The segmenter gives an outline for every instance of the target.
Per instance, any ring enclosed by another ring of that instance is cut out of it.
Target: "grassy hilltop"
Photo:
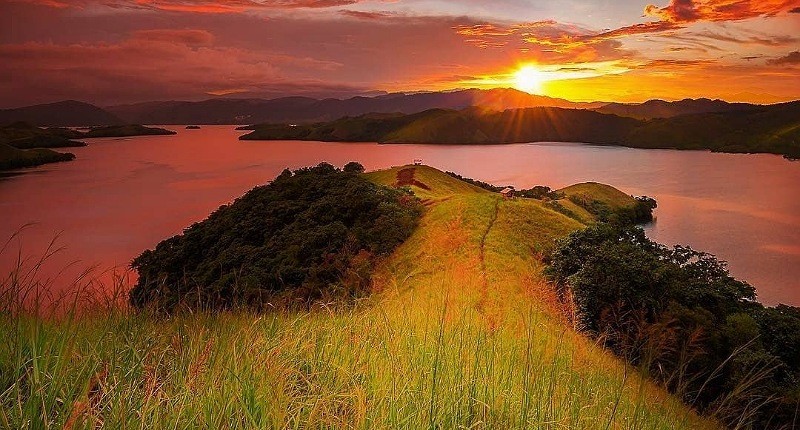
[[[506,199],[426,166],[406,166],[365,174],[375,184],[409,186],[427,207],[418,228],[373,275],[373,295],[350,306],[317,307],[307,311],[194,313],[158,318],[145,313],[100,310],[80,318],[49,322],[34,317],[0,317],[0,332],[8,333],[0,348],[0,427],[8,428],[332,428],[513,428],[638,429],[717,428],[717,424],[702,418],[628,366],[571,328],[568,315],[543,277],[540,255],[552,249],[554,240],[594,222],[591,214],[567,198],[559,212],[542,200]],[[600,184],[583,184],[562,190],[566,194],[591,196],[614,208],[635,205],[634,199]]]

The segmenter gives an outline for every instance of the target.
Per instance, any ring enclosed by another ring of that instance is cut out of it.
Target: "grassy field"
[[[169,428],[178,429],[201,428],[443,428],[643,429],[718,428],[715,423],[699,417],[675,398],[578,333],[571,327],[570,311],[558,303],[550,286],[542,280],[540,256],[553,246],[553,240],[585,225],[532,199],[506,200],[425,166],[416,166],[413,177],[421,186],[411,186],[428,207],[419,228],[374,275],[375,294],[354,304],[321,306],[307,312],[187,314],[164,319],[120,309],[100,309],[80,317],[52,320],[5,313],[0,323],[0,427],[6,428]],[[375,182],[394,185],[399,168],[366,174]],[[603,186],[583,183],[580,193],[607,192]]]

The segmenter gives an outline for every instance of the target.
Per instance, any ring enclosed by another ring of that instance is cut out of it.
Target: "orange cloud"
[[[656,17],[662,21],[674,23],[689,23],[697,21],[710,21],[714,22],[725,21],[735,21],[764,16],[774,16],[782,12],[798,9],[798,0],[672,0],[668,6],[661,8],[651,4],[645,8],[645,15]]]

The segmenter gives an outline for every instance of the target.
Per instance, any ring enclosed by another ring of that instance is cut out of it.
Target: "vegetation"
[[[118,126],[112,126],[94,127],[85,132],[84,137],[88,138],[111,137],[146,136],[147,135],[174,135],[176,132],[162,128],[150,127],[139,125],[122,125]]]
[[[788,158],[800,158],[800,101],[738,111],[678,116],[673,118],[652,120],[635,129],[622,141],[623,145],[644,148],[708,149],[718,152],[751,153],[772,153],[784,155]]]
[[[145,127],[137,125],[100,127],[93,128],[86,132],[65,128],[40,128],[25,122],[16,122],[0,127],[0,170],[36,166],[48,163],[73,160],[76,156],[71,153],[60,153],[43,148],[58,148],[87,146],[84,142],[73,140],[88,138],[175,134],[175,132],[158,128]]]
[[[546,199],[557,200],[563,198],[565,194],[553,190],[547,186],[538,185],[528,189],[516,190],[514,195],[521,197],[528,198],[532,198],[540,200]],[[498,186],[463,176],[453,172],[447,172],[447,174],[455,178],[492,192],[499,192],[504,189],[513,186]]]
[[[18,149],[47,148],[78,147],[85,146],[85,143],[73,140],[82,136],[80,132],[74,130],[61,128],[53,128],[43,129],[24,122],[16,122],[4,126],[0,126],[0,143],[4,143]]]
[[[466,182],[470,184],[488,191],[495,192],[499,192],[509,186],[498,186],[485,182],[466,177],[463,176],[454,172],[447,171],[445,173],[456,179]]]
[[[417,229],[373,272],[372,294],[347,306],[320,304],[304,310],[288,309],[257,313],[240,308],[222,312],[179,312],[167,318],[118,308],[84,308],[84,315],[48,320],[21,311],[11,292],[29,291],[27,271],[17,271],[1,285],[0,331],[8,334],[0,345],[0,424],[12,428],[442,428],[718,429],[716,422],[702,417],[596,344],[570,328],[570,307],[564,307],[542,276],[544,266],[538,255],[552,251],[555,240],[587,225],[548,208],[545,202],[532,199],[508,200],[425,166],[405,166],[364,175],[372,182],[394,187],[402,171],[412,170],[413,184],[408,186],[427,206]],[[582,210],[564,198],[565,205]]]
[[[782,154],[788,158],[800,158],[800,101],[767,106],[731,105],[721,112],[708,113],[707,109],[713,109],[701,101],[700,106],[685,106],[687,110],[701,112],[660,119],[643,120],[579,109],[542,108],[511,109],[500,112],[473,107],[461,110],[434,109],[412,114],[369,114],[313,124],[265,124],[248,127],[254,131],[239,138],[246,140],[307,140],[330,141],[365,141],[387,143],[494,144],[543,141],[576,142],[646,148],[705,149],[722,152]],[[685,108],[678,106],[669,110]]]
[[[610,144],[620,141],[640,121],[585,110],[553,108],[529,108],[499,112],[475,108],[460,110],[433,109],[409,115],[395,114],[370,114],[354,117],[345,117],[334,121],[311,124],[266,124],[254,126],[252,132],[239,138],[245,140],[307,140],[330,141],[365,141],[387,143],[423,143],[478,144],[544,141],[580,142]]]
[[[800,395],[800,309],[787,306],[767,308],[757,303],[754,288],[730,276],[725,264],[711,255],[680,246],[667,248],[649,240],[641,229],[620,224],[602,223],[584,230],[575,232],[561,242],[551,258],[548,274],[562,289],[562,295],[574,297],[582,327],[618,354],[638,366],[646,374],[656,377],[691,404],[724,421],[733,428],[795,428]]]
[[[307,302],[362,295],[369,287],[371,272],[378,258],[387,255],[411,234],[420,215],[420,207],[415,198],[407,192],[376,185],[359,176],[364,167],[357,163],[348,163],[343,171],[323,162],[316,167],[284,172],[268,185],[256,187],[230,205],[221,207],[206,219],[187,228],[182,234],[161,242],[155,249],[146,251],[133,260],[132,267],[138,271],[139,279],[131,294],[132,304],[137,307],[154,306],[171,311],[182,305],[192,308],[227,308],[244,305],[261,308],[283,296]]]
[[[657,202],[652,198],[645,196],[636,197],[631,201],[631,197],[610,186],[596,183],[583,183],[564,188],[559,192],[566,196],[573,203],[584,209],[600,221],[626,225],[642,224],[653,220],[653,211],[657,206]]]
[[[71,153],[61,153],[47,149],[41,148],[25,150],[21,150],[2,143],[0,143],[0,170],[32,167],[48,163],[73,160],[76,156]]]

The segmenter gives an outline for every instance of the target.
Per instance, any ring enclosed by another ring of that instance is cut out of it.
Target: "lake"
[[[100,270],[126,265],[132,257],[170,236],[257,185],[266,183],[286,168],[296,168],[326,161],[338,166],[356,160],[370,170],[410,163],[420,157],[428,165],[492,183],[526,188],[540,184],[555,188],[590,180],[610,184],[630,194],[652,196],[658,200],[657,220],[646,228],[649,236],[663,244],[686,244],[729,261],[732,274],[755,285],[762,303],[800,305],[800,164],[772,155],[720,154],[698,151],[648,150],[561,143],[546,143],[485,146],[435,145],[392,145],[280,141],[239,141],[235,126],[205,126],[199,130],[185,130],[183,126],[172,126],[178,135],[125,138],[91,139],[88,147],[68,149],[77,155],[77,160],[24,170],[22,175],[6,174],[0,180],[0,245],[24,225],[32,223],[0,253],[0,270],[7,274],[19,255],[36,256],[58,235],[57,244],[64,248],[48,261],[41,273],[50,277],[69,264],[73,265],[55,283],[64,282],[80,268],[95,266]]]

